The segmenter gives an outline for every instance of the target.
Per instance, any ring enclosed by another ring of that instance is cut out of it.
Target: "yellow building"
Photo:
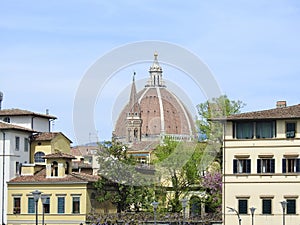
[[[41,191],[41,196],[38,202],[38,215],[39,225],[44,217],[44,225],[56,224],[65,225],[63,224],[73,225],[86,224],[86,215],[92,211],[92,205],[94,210],[99,212],[101,206],[95,199],[96,193],[92,183],[98,180],[98,176],[72,172],[71,161],[75,157],[65,153],[58,152],[58,153],[49,154],[44,157],[46,160],[46,166],[35,166],[32,164],[23,165],[22,170],[22,175],[13,179],[8,182],[8,192],[7,225],[18,225],[16,224],[28,225],[35,224],[36,216],[35,201],[32,192],[36,190]]]
[[[45,165],[45,159],[43,158],[45,155],[57,152],[61,152],[70,154],[70,144],[72,143],[63,133],[59,132],[41,132],[43,133],[38,133],[32,136],[31,141],[31,151],[30,162],[33,163],[40,165]]]
[[[225,125],[225,137],[223,149],[223,165],[224,169],[223,184],[223,221],[224,225],[238,225],[240,219],[242,224],[250,224],[252,223],[261,225],[268,224],[276,225],[287,224],[300,224],[300,199],[300,131],[300,105],[286,106],[285,101],[277,102],[277,108],[266,110],[232,115],[228,117]]]

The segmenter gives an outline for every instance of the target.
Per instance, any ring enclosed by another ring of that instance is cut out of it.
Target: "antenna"
[[[2,109],[1,105],[2,107],[3,94],[0,90],[0,110]]]

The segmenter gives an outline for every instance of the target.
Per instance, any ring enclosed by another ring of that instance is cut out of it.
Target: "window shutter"
[[[296,161],[296,172],[299,173],[300,171],[300,161],[299,157]]]
[[[261,173],[261,159],[257,159],[257,173]]]
[[[270,171],[271,173],[275,173],[275,159],[271,159],[270,162],[270,168],[271,166]]]
[[[252,160],[248,159],[246,161],[246,173],[251,173],[251,161]]]
[[[237,172],[237,161],[235,158],[233,161],[233,173],[236,174]]]
[[[284,157],[282,160],[282,173],[286,173],[286,160]]]

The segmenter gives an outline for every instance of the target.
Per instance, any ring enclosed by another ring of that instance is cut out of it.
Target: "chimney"
[[[283,108],[287,106],[286,101],[277,101],[276,106],[276,108]]]
[[[2,102],[3,98],[3,94],[0,90],[0,111],[2,108]]]

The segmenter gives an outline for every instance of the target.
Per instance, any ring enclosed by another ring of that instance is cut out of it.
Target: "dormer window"
[[[53,161],[51,165],[51,176],[53,177],[57,177],[58,175],[58,163],[55,161]]]

